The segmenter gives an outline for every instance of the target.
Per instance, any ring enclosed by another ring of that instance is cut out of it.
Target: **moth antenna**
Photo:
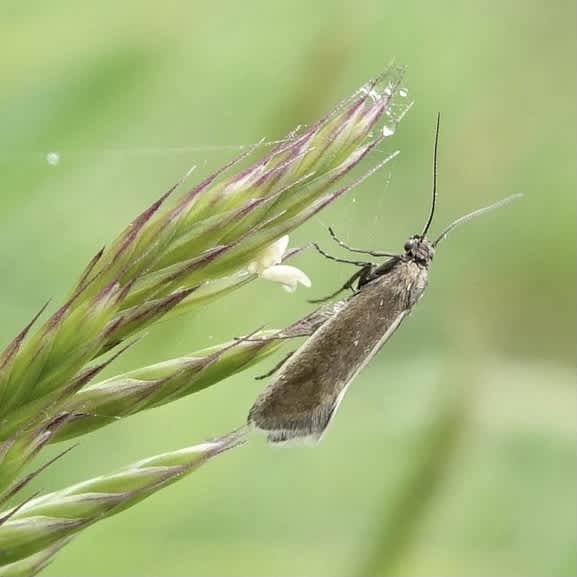
[[[483,214],[501,207],[523,196],[521,193],[516,193],[488,206],[478,209],[459,218],[450,224],[438,237],[431,245],[435,247],[455,228]]]
[[[427,222],[421,235],[421,239],[425,237],[431,225],[434,215],[436,206],[437,192],[437,173],[438,145],[440,122],[440,111],[437,115],[437,118],[435,134],[434,153],[433,166],[433,177],[432,200],[431,208]]]

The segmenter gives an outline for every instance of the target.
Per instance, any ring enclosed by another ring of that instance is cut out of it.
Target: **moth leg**
[[[233,337],[233,340],[237,342],[251,342],[256,343],[260,342],[261,343],[268,342],[276,340],[288,340],[297,336],[302,336],[300,335],[283,335],[281,330],[276,334],[271,336],[263,337]]]
[[[264,337],[253,337],[254,333],[246,337],[234,337],[234,341],[239,342],[268,342],[276,340],[289,340],[294,338],[311,336],[322,325],[339,311],[344,302],[338,302],[317,309],[306,316],[296,321],[287,327],[270,336]]]
[[[343,286],[333,293],[323,298],[310,300],[307,302],[312,303],[321,303],[332,299],[343,291],[350,289],[355,293],[354,284],[358,279],[359,285],[366,281],[366,279],[373,269],[373,265],[370,263],[365,263],[365,266],[350,277]]]
[[[280,369],[288,360],[294,353],[296,351],[291,351],[276,364],[272,369],[265,373],[254,377],[256,381],[257,380],[261,380],[266,378],[272,375]]]
[[[367,267],[359,271],[358,281],[356,289],[357,290],[353,289],[355,295],[362,286],[371,280],[374,272],[375,268],[374,266]],[[349,287],[352,288],[354,287]]]
[[[345,259],[341,259],[333,256],[325,252],[315,243],[312,244],[318,252],[327,259],[342,263],[349,264],[363,268],[371,264],[365,261],[354,261]]]
[[[351,247],[339,238],[337,236],[333,229],[330,226],[328,229],[330,234],[335,241],[342,247],[351,252],[370,255],[377,257],[397,257],[401,255],[392,253],[376,251],[372,251],[355,248]]]

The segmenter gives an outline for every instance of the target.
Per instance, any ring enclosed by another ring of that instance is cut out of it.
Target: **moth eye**
[[[413,247],[413,241],[409,240],[407,241],[406,241],[404,245],[404,249],[406,252],[410,251]]]

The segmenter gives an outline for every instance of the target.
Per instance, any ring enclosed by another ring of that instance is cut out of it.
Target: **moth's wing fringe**
[[[266,435],[267,441],[272,444],[279,445],[286,445],[304,442],[308,442],[317,443],[322,437],[335,413],[339,403],[337,398],[331,405],[326,407],[318,407],[311,413],[290,419],[290,422],[285,422],[277,428],[264,428],[258,425],[256,421],[256,416],[251,409],[248,419],[248,427]]]

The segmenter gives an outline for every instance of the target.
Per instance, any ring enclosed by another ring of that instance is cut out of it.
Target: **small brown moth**
[[[329,259],[358,266],[359,270],[335,293],[323,299],[310,302],[323,302],[332,298],[345,289],[354,289],[352,296],[327,308],[321,308],[296,325],[291,335],[312,335],[296,352],[281,364],[279,374],[260,395],[250,410],[248,417],[249,426],[266,433],[268,441],[276,443],[302,438],[320,439],[344,396],[348,387],[357,375],[393,334],[423,295],[428,283],[428,270],[438,245],[454,228],[484,213],[502,206],[521,196],[517,194],[463,216],[452,223],[432,242],[426,238],[434,216],[437,193],[437,156],[440,115],[437,119],[435,136],[432,205],[423,233],[411,236],[404,246],[404,252],[400,254],[361,250],[350,247],[338,239],[331,228],[330,233],[341,246],[352,252],[388,258],[383,264],[339,259],[328,255],[316,245],[317,250]]]

